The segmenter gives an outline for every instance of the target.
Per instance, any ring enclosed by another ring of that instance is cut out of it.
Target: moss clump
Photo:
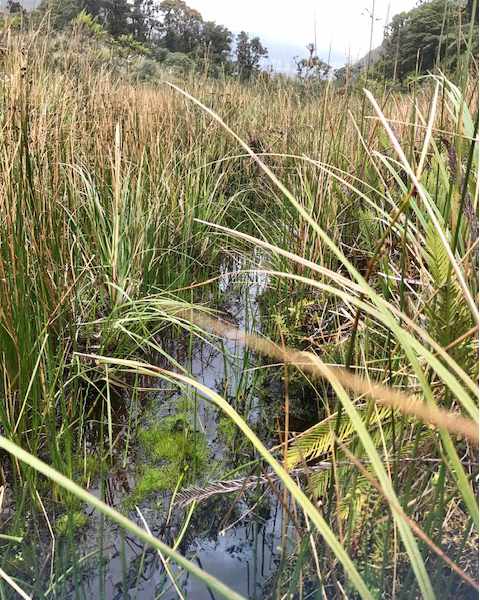
[[[154,427],[144,432],[143,431],[140,437],[140,443],[147,456],[153,460],[161,460],[163,459],[170,460],[174,459],[178,451],[184,444],[184,440],[185,436],[181,433],[173,432],[166,432],[159,428]]]
[[[181,414],[165,418],[159,423],[139,432],[139,441],[148,459],[155,462],[164,461],[177,464],[179,473],[186,467],[193,470],[204,466],[208,453],[206,442],[203,435],[192,430],[185,415]]]
[[[147,464],[142,467],[139,479],[132,494],[126,502],[127,506],[139,503],[155,492],[173,490],[183,474],[183,483],[191,481],[194,474],[200,471],[205,465],[208,455],[208,447],[204,436],[197,432],[192,431],[186,415],[180,414],[165,418],[160,422],[146,429],[141,430],[138,435],[139,442],[148,462],[154,464]]]
[[[220,435],[223,439],[228,447],[233,448],[237,432],[237,427],[233,421],[227,417],[221,417],[218,424],[218,431]]]
[[[87,485],[101,473],[104,466],[99,458],[96,454],[88,454],[85,456],[75,457],[73,463],[73,470],[75,477],[77,477],[82,485]]]
[[[63,515],[57,519],[54,525],[55,530],[59,536],[66,536],[70,532],[75,532],[82,528],[86,526],[88,522],[88,518],[83,512],[79,511],[74,511]]]
[[[162,492],[174,489],[181,474],[177,469],[177,465],[173,464],[168,464],[159,467],[143,466],[139,479],[132,494],[125,500],[125,507],[131,509],[135,505],[140,503],[146,499],[154,493]]]

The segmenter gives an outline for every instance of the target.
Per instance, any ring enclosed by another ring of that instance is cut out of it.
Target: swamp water
[[[147,526],[155,536],[173,547],[181,536],[179,549],[185,556],[247,598],[264,598],[275,589],[274,577],[281,561],[282,549],[283,510],[275,495],[266,485],[246,494],[239,491],[224,495],[216,495],[197,505],[191,514],[188,506],[182,508],[171,502],[172,492],[151,493],[144,501],[135,502],[142,514],[132,506],[128,516],[142,527]],[[184,598],[211,600],[217,597],[202,582],[178,569],[170,562],[166,573],[164,559],[151,549],[147,549],[113,525],[89,510],[87,526],[76,533],[77,554],[82,557],[73,574],[55,585],[49,597],[125,599],[179,598],[172,577]],[[218,340],[215,346],[197,341],[190,342],[187,358],[179,356],[178,362],[186,365],[194,378],[227,398],[267,444],[272,445],[279,441],[272,433],[272,403],[281,404],[283,392],[268,390],[268,395],[258,394],[265,371],[243,345],[231,340]],[[215,480],[240,477],[256,472],[253,464],[249,470],[235,474],[237,466],[255,461],[251,445],[235,433],[236,428],[220,414],[220,410],[191,391],[180,393],[171,389],[156,393],[146,416],[141,416],[139,429],[147,431],[152,424],[175,420],[181,409],[206,448],[206,455],[186,487],[193,484],[201,487]],[[219,282],[222,312],[241,329],[258,332],[259,314],[257,298],[265,289],[266,281],[259,276],[225,272]],[[104,493],[112,505],[122,509],[125,497],[138,483],[138,466],[134,457],[131,470],[121,469],[108,478]],[[289,527],[287,523],[283,550],[289,551]]]

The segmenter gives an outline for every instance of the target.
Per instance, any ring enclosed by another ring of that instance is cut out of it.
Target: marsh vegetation
[[[343,85],[258,76],[248,81],[196,72],[165,72],[160,80],[145,82],[123,70],[102,68],[99,56],[107,51],[78,31],[73,35],[47,33],[41,29],[6,33],[1,57],[0,116],[0,597],[46,598],[475,598],[478,563],[478,397],[478,63],[468,48],[448,78],[440,70],[398,88],[376,81],[347,80]]]

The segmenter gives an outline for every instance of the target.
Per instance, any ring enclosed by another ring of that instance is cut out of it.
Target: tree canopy
[[[473,10],[474,1],[462,2],[453,0],[432,0],[422,2],[410,11],[396,14],[386,29],[384,41],[381,48],[381,57],[376,66],[377,73],[390,79],[403,81],[411,73],[425,73],[432,70],[436,65],[440,65],[445,69],[453,69],[466,46],[469,24],[472,17],[478,22],[478,10],[474,15]],[[475,44],[472,50],[478,52],[478,26],[474,38]]]
[[[157,58],[164,60],[171,54],[166,64],[195,64],[203,66],[207,63],[215,68],[223,67],[230,73],[237,72],[242,79],[248,79],[259,70],[261,58],[268,54],[258,37],[251,38],[244,32],[238,35],[235,54],[232,50],[233,35],[227,28],[212,21],[205,21],[200,13],[191,7],[183,0],[163,0],[159,3],[155,0],[42,0],[38,10],[44,13],[49,11],[51,23],[57,29],[66,29],[79,14],[87,14],[97,22],[114,38],[129,36],[134,40],[149,47]]]
[[[152,58],[170,65],[201,69],[213,75],[223,72],[247,81],[261,72],[262,60],[269,54],[259,38],[242,31],[235,36],[227,28],[212,21],[206,21],[198,11],[190,7],[185,0],[41,0],[38,12],[45,14],[48,10],[51,25],[58,30],[67,29],[81,14],[93,20],[89,21],[116,40],[133,48],[144,48]],[[368,64],[368,75],[380,80],[407,81],[410,75],[427,73],[437,66],[451,73],[467,49],[478,57],[478,0],[418,0],[418,4],[411,10],[395,15],[386,28],[383,44],[368,54],[369,59],[335,70],[334,75],[337,82],[341,84],[360,75]],[[314,43],[306,47],[310,55],[296,59],[297,75],[300,81],[320,82],[331,77],[331,66],[317,56]],[[25,15],[21,0],[7,0],[7,9],[21,21]],[[469,47],[467,39],[473,40]],[[474,27],[472,37],[471,23]]]
[[[236,70],[241,80],[248,80],[259,71],[261,59],[268,56],[268,51],[262,44],[258,37],[250,38],[248,34],[244,31],[242,31],[237,35],[236,42],[236,48],[235,52],[236,56]]]

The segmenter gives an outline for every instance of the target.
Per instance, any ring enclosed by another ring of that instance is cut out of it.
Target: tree
[[[314,54],[315,50],[314,44],[308,44],[307,49],[309,52],[309,57],[300,59],[296,61],[297,71],[297,76],[304,81],[321,81],[327,79],[328,76],[331,70],[331,66]]]
[[[217,24],[211,21],[203,22],[203,26],[201,34],[201,43],[202,47],[201,51],[204,57],[216,65],[228,62],[230,56],[232,36],[231,32],[225,27]]]
[[[396,15],[386,29],[384,41],[381,49],[382,57],[377,66],[377,73],[386,78],[404,80],[407,75],[414,72],[425,73],[431,70],[438,64],[443,64],[444,68],[454,68],[459,54],[462,50],[462,42],[459,38],[458,34],[460,26],[470,20],[468,10],[472,3],[466,2],[463,6],[454,0],[433,0],[429,2],[423,2],[410,11]]]
[[[159,6],[158,44],[172,53],[179,53],[194,59],[199,63],[204,60],[211,64],[216,65],[227,63],[230,58],[232,34],[228,29],[211,21],[205,22],[199,12],[191,8],[182,0],[163,0]]]
[[[7,0],[7,9],[10,14],[23,14],[25,13],[25,9],[23,7],[21,2],[17,0]]]
[[[131,7],[131,32],[135,39],[144,42],[152,40],[154,33],[160,27],[160,22],[158,18],[159,8],[154,0],[133,0],[133,4]]]
[[[186,64],[195,63],[197,67],[208,67],[210,73],[214,75],[219,72],[219,66],[230,64],[232,34],[228,29],[211,21],[205,22],[199,12],[191,8],[182,0],[163,0],[160,4],[155,0],[42,0],[39,10],[43,12],[49,11],[54,29],[64,29],[72,23],[77,22],[80,14],[82,23],[89,23],[90,31],[96,25],[118,41],[122,46],[141,47],[151,56],[163,62],[171,53],[178,55],[172,59],[173,63],[183,62]],[[263,49],[258,39],[250,42],[253,55],[262,53]]]
[[[99,22],[111,35],[115,36],[124,35],[130,33],[132,22],[132,9],[128,0],[42,0],[38,10],[44,12],[49,11],[51,16],[52,25],[57,29],[63,29],[70,24],[75,17],[82,12],[86,13]]]
[[[44,13],[49,12],[50,16],[50,21],[53,28],[60,30],[65,28],[83,9],[79,0],[42,0],[39,6],[39,12]]]
[[[250,39],[248,35],[245,31],[241,31],[237,36],[236,41],[236,65],[237,73],[242,81],[249,80],[254,75],[259,72],[261,59],[268,56],[268,51],[261,43],[260,39],[257,37]]]
[[[191,8],[182,0],[163,0],[159,7],[159,11],[161,18],[161,23],[159,27],[161,36],[161,44],[171,52],[179,52],[185,54],[193,53],[198,47],[200,43],[203,20],[199,12]]]
[[[127,35],[131,33],[132,23],[132,6],[128,0],[97,0],[96,4],[98,4],[103,25],[114,38],[122,35]],[[89,4],[91,4],[91,0],[89,0]]]

